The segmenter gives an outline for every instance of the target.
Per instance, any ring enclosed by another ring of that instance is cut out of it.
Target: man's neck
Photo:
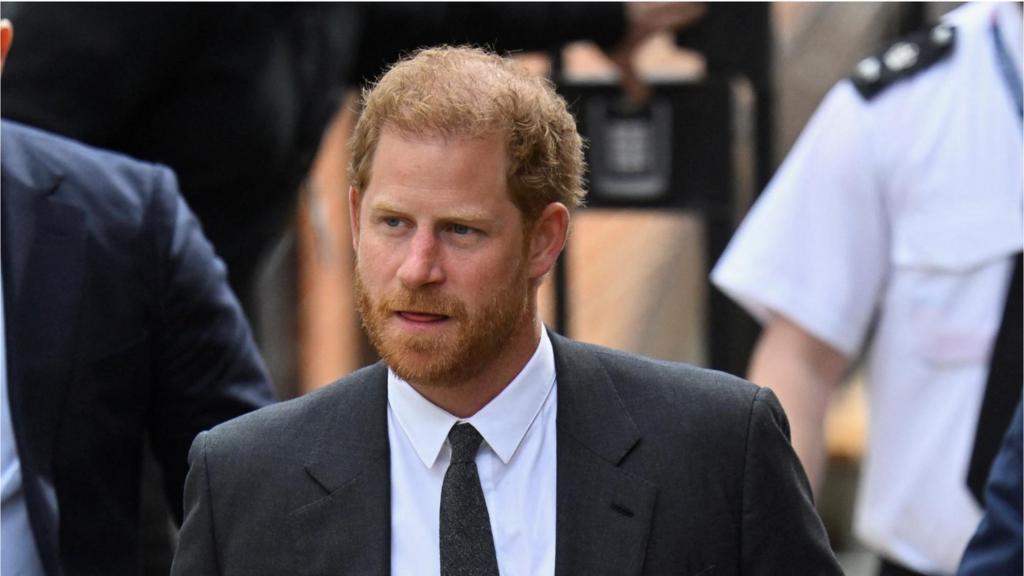
[[[435,385],[428,385],[410,381],[409,384],[421,395],[432,403],[458,418],[469,418],[489,403],[507,387],[523,369],[534,354],[540,341],[542,325],[535,314],[530,314],[512,336],[497,358],[482,369],[476,375],[456,383],[446,383]]]

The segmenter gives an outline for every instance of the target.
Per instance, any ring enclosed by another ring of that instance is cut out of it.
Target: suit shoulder
[[[682,455],[693,461],[708,463],[708,477],[735,477],[742,468],[750,434],[771,425],[787,430],[781,410],[771,391],[729,374],[681,363],[653,359],[625,352],[559,339],[558,348],[564,357],[557,373],[560,409],[562,405],[563,375],[569,392],[577,398],[584,396],[579,390],[605,390],[609,392],[601,401],[603,406],[619,406],[626,415],[642,440],[634,452],[634,462],[644,476],[665,478],[663,463],[677,460]],[[571,406],[581,406],[578,401]]]
[[[43,195],[54,191],[47,185],[54,182],[60,185],[57,191],[62,201],[81,206],[91,213],[104,211],[122,215],[140,213],[154,190],[177,189],[172,171],[167,167],[138,160],[116,152],[100,149],[48,132],[4,119],[1,130],[4,176],[27,190],[34,190]]]
[[[900,38],[877,53],[861,60],[856,66],[849,78],[864,100],[872,100],[887,89],[924,71],[941,62],[953,53],[956,42],[956,28],[948,23],[942,23],[928,29],[919,31]]]
[[[170,170],[164,166],[135,159],[121,153],[91,146],[64,136],[8,120],[3,120],[1,130],[4,142],[3,154],[8,155],[8,143],[11,143],[10,152],[23,162],[17,162],[29,166],[45,166],[53,170],[65,171],[72,170],[119,172],[150,172],[154,170]]]
[[[589,344],[578,343],[579,346],[595,355],[607,369],[620,373],[644,375],[644,381],[653,385],[662,385],[677,386],[683,383],[703,387],[724,387],[742,390],[752,395],[758,387],[743,379],[727,373],[680,362],[657,359],[633,353]]]
[[[731,406],[737,410],[737,415],[749,410],[751,404],[761,388],[739,377],[723,372],[699,367],[685,363],[661,360],[595,345],[572,342],[578,350],[591,355],[600,363],[610,376],[620,395],[629,402],[656,399],[669,401],[665,406],[691,407],[695,406],[723,408]]]

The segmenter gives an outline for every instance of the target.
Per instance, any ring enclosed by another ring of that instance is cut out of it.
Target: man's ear
[[[0,71],[3,67],[3,64],[6,60],[13,41],[13,26],[10,20],[2,19],[0,22]]]
[[[360,193],[355,187],[350,185],[348,192],[348,197],[350,224],[350,229],[352,237],[352,242],[353,250],[358,250],[359,226]]]
[[[567,239],[570,217],[568,208],[560,202],[554,202],[547,205],[530,228],[529,250],[527,254],[530,280],[535,280],[541,278],[551,270],[564,247]]]

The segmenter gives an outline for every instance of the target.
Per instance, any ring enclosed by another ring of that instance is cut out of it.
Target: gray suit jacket
[[[552,333],[558,384],[556,566],[557,575],[711,574],[841,574],[813,505],[806,477],[788,441],[788,423],[772,392],[724,374],[573,342]],[[185,494],[186,515],[172,572],[176,575],[223,574],[388,574],[390,570],[390,488],[385,365],[377,363],[313,394],[238,418],[199,437],[193,445]]]

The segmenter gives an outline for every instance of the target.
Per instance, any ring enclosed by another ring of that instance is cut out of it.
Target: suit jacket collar
[[[82,282],[86,247],[84,214],[81,209],[61,199],[63,172],[58,168],[35,159],[20,129],[5,122],[3,127],[2,160],[2,253],[9,398],[27,502],[35,538],[47,573],[58,574],[56,499],[53,474],[55,442],[63,405],[64,391],[73,376],[73,360],[76,356],[77,312],[81,307]]]
[[[641,573],[657,490],[651,483],[622,469],[621,465],[641,440],[640,430],[625,408],[614,384],[594,350],[552,333],[556,364],[558,396],[556,575],[604,573],[628,575]]]
[[[358,372],[344,382],[322,392],[336,397],[322,400],[328,407],[325,420],[313,423],[314,437],[309,439],[310,451],[305,460],[305,475],[320,487],[320,497],[292,512],[291,523],[299,569],[305,574],[348,573],[359,574],[390,573],[390,530],[391,524],[389,447],[387,425],[387,368],[382,362]],[[348,392],[344,387],[350,387],[354,394]]]
[[[593,350],[550,332],[555,357],[558,397],[556,575],[596,573],[634,574],[641,573],[657,490],[653,485],[619,467],[642,438],[638,428],[626,410],[611,379]],[[340,386],[357,386],[364,389],[359,395],[344,395],[346,403],[358,396],[358,405],[331,412],[347,415],[317,424],[318,436],[312,439],[305,469],[309,479],[321,488],[320,498],[299,508],[292,516],[298,557],[309,574],[342,570],[347,573],[390,573],[390,468],[387,423],[386,367],[379,363]]]

